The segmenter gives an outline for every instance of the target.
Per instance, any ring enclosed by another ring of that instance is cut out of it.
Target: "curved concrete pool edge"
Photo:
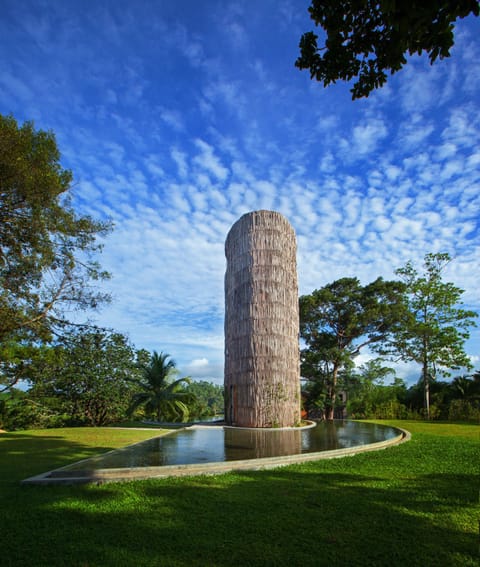
[[[399,434],[394,438],[367,445],[312,453],[304,453],[275,457],[197,464],[156,466],[150,467],[117,468],[79,471],[75,477],[72,473],[61,476],[62,469],[57,469],[31,477],[21,481],[21,485],[68,485],[92,483],[96,484],[181,476],[214,475],[228,472],[246,470],[261,470],[275,468],[298,463],[351,456],[362,453],[381,450],[403,443],[411,439],[411,434],[407,431],[397,427]]]

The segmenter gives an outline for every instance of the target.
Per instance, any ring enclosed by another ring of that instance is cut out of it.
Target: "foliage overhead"
[[[383,85],[387,79],[387,73],[392,74],[400,70],[407,61],[406,55],[427,53],[432,64],[439,58],[449,57],[454,41],[454,22],[469,15],[479,16],[479,0],[380,0],[312,0],[309,10],[311,19],[325,31],[326,36],[323,47],[317,44],[318,36],[312,31],[303,34],[300,41],[300,55],[295,64],[300,69],[309,69],[311,77],[323,82],[325,87],[339,80],[357,79],[351,90],[353,99],[367,97],[371,91]]]
[[[27,122],[19,126],[13,117],[0,115],[0,359],[5,359],[7,353],[1,350],[10,340],[49,340],[54,332],[69,324],[65,311],[95,308],[109,297],[94,288],[92,283],[109,277],[92,258],[92,254],[102,248],[95,240],[110,231],[110,225],[75,213],[69,200],[72,178],[71,172],[61,167],[59,150],[53,133],[34,129],[33,123]]]

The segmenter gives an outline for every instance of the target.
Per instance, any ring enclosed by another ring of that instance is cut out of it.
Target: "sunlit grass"
[[[155,431],[80,429],[19,432],[0,436],[0,472],[4,481],[0,486],[2,565],[154,566],[322,566],[478,566],[478,536],[479,426],[405,422],[388,422],[408,429],[413,433],[412,441],[383,451],[339,459],[302,464],[266,471],[229,473],[225,475],[116,483],[99,486],[53,487],[19,486],[18,480],[93,454],[155,435]]]

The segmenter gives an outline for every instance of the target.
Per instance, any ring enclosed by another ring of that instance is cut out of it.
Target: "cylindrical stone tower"
[[[298,290],[296,264],[296,240],[294,230],[285,218],[277,212],[262,210],[245,214],[233,225],[226,239],[225,250],[227,261],[225,280],[225,419],[227,425],[258,428],[294,426],[300,422],[300,379]]]

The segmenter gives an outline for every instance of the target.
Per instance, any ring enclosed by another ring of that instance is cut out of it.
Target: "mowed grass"
[[[297,566],[478,566],[480,427],[475,425],[402,422],[386,422],[405,428],[413,434],[410,442],[386,450],[339,459],[302,464],[272,470],[231,473],[216,476],[140,481],[93,486],[51,487],[20,486],[21,479],[109,449],[156,435],[155,431],[96,429],[65,429],[0,434],[0,565],[33,566]]]

